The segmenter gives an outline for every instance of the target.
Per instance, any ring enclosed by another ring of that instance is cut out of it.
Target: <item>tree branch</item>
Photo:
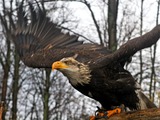
[[[81,37],[87,41],[91,43],[95,44],[97,43],[84,36],[76,32],[75,32],[72,30],[68,28],[60,26],[62,28],[65,30],[69,30],[68,31],[73,33],[73,34],[78,36]]]
[[[136,111],[127,112],[119,114],[117,114],[113,116],[108,119],[107,120],[160,120],[160,109],[158,108],[159,109],[155,108],[151,108],[153,109],[148,109]],[[101,120],[105,120],[107,119],[98,119]]]
[[[100,44],[103,45],[104,45],[103,40],[102,38],[100,29],[96,19],[94,13],[91,8],[90,4],[85,0],[81,3],[84,3],[86,5],[90,12],[94,23],[97,30],[98,35],[100,40]]]

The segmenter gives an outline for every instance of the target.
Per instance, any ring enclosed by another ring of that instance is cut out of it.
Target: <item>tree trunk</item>
[[[48,106],[50,94],[49,92],[50,84],[50,72],[52,72],[48,69],[46,69],[46,74],[45,85],[44,96],[43,94],[44,100],[44,104],[43,102],[44,106],[44,111],[43,116],[43,120],[49,120],[49,106]]]
[[[7,53],[6,58],[4,62],[6,64],[1,63],[4,65],[2,65],[3,67],[3,71],[4,73],[2,81],[2,91],[1,102],[2,100],[4,107],[3,105],[4,109],[4,110],[2,114],[2,119],[5,120],[5,116],[6,112],[5,110],[6,102],[7,88],[8,79],[9,75],[10,67],[10,53],[11,51],[10,46],[10,42],[11,41],[7,40]]]
[[[17,100],[18,90],[19,76],[19,66],[20,66],[19,62],[20,62],[19,56],[15,51],[15,55],[14,59],[15,57],[14,61],[15,59],[14,66],[14,73],[13,77],[12,92],[12,102],[13,100],[12,105],[12,120],[16,120],[17,118]]]
[[[141,86],[143,79],[143,61],[142,50],[140,50],[139,61],[140,59],[140,75],[139,82]],[[143,32],[142,34],[143,30],[143,4],[144,0],[141,0],[141,5],[140,18],[140,36],[142,36]]]
[[[156,62],[155,64],[156,60],[156,57],[157,45],[156,43],[154,46],[150,48],[151,52],[151,74],[150,78],[151,80],[149,92],[150,99],[151,99],[153,103],[154,101],[155,97],[156,85],[157,81],[156,78],[157,80],[156,73],[157,75],[156,71],[156,67],[155,69]],[[158,4],[157,7],[156,24],[157,25],[158,25],[159,17],[160,4],[160,0],[158,0],[157,3]]]
[[[117,48],[117,37],[116,39],[117,35],[117,28],[116,30],[117,23],[116,25],[117,21],[118,8],[118,4],[119,0],[108,0],[108,29],[109,41],[109,45],[108,45],[110,50],[115,51]]]

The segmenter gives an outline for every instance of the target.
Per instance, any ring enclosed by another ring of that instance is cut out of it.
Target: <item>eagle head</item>
[[[56,69],[63,73],[69,80],[72,85],[75,86],[79,84],[83,85],[85,84],[89,84],[91,77],[90,72],[91,72],[88,66],[89,65],[86,65],[82,63],[79,62],[72,57],[67,57],[69,58],[64,58],[59,61],[54,62],[52,65],[52,70]]]

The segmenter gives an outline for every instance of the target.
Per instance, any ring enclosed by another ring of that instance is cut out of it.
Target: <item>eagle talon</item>
[[[98,108],[99,109],[95,112],[95,116],[90,116],[90,120],[95,120],[103,118],[109,118],[115,114],[118,114],[122,112],[123,110],[123,108],[119,107],[114,108],[116,109],[106,111],[106,110]]]
[[[122,112],[122,109],[120,108],[115,108],[115,109],[107,111],[107,116],[108,118],[115,114],[118,114]]]

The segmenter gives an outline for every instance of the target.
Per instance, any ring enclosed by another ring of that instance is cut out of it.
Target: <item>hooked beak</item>
[[[68,68],[68,66],[64,63],[60,61],[57,61],[53,63],[52,66],[52,71],[55,69],[61,69]]]

